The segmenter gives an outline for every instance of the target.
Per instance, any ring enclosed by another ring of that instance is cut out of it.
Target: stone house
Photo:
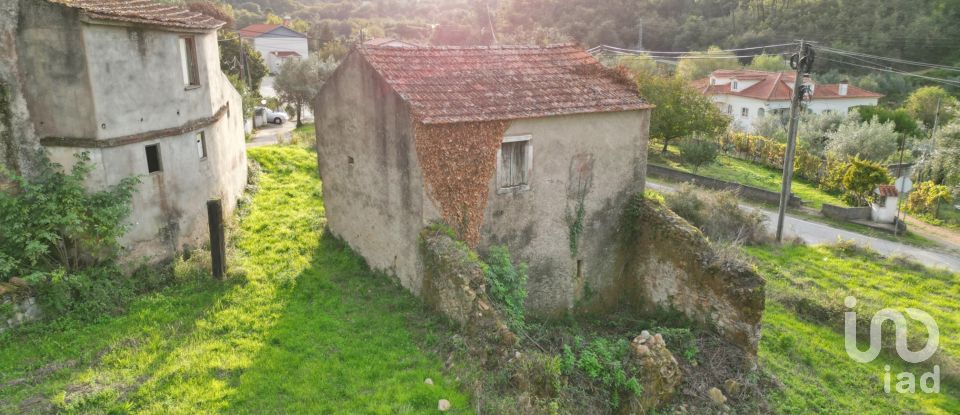
[[[624,210],[644,191],[650,115],[653,106],[639,96],[634,81],[623,72],[606,68],[584,50],[573,45],[469,47],[392,47],[367,44],[353,50],[323,86],[316,104],[317,147],[329,230],[347,242],[370,266],[395,276],[404,287],[421,296],[432,297],[419,239],[423,229],[438,221],[453,226],[459,238],[483,254],[495,245],[507,245],[514,260],[528,263],[528,314],[543,317],[557,316],[588,308],[598,311],[627,302],[626,295],[657,296],[637,303],[671,306],[712,324],[732,327],[729,337],[755,353],[763,300],[754,277],[716,270],[706,263],[705,242],[700,234],[677,224],[677,217],[653,218],[660,210],[639,219],[651,225],[639,232],[640,252],[624,245]],[[740,313],[741,304],[749,304],[755,312]]]
[[[186,246],[197,246],[207,239],[206,200],[222,197],[228,215],[246,186],[247,164],[244,139],[241,98],[220,69],[217,30],[225,23],[178,7],[145,0],[16,0],[2,9],[3,35],[10,41],[1,45],[5,61],[0,66],[0,78],[10,99],[4,102],[5,123],[16,126],[16,135],[8,136],[6,163],[29,173],[20,160],[42,145],[53,161],[68,167],[74,163],[76,153],[87,152],[95,168],[87,184],[93,188],[111,185],[126,177],[140,176],[143,181],[134,197],[130,229],[121,241],[128,258],[166,257]]]

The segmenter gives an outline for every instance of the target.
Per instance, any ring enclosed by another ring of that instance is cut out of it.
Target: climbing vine
[[[471,247],[475,247],[479,242],[483,213],[488,201],[490,180],[496,170],[496,155],[509,123],[504,121],[445,124],[428,124],[416,123],[415,128],[415,144],[420,164],[428,189],[428,194],[436,204],[444,221],[456,229],[459,237]]]

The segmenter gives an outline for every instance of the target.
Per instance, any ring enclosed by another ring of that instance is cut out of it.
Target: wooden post
[[[212,272],[214,277],[219,280],[223,280],[226,270],[226,250],[222,203],[220,199],[214,199],[207,202],[207,207],[210,236],[210,245],[212,261]]]

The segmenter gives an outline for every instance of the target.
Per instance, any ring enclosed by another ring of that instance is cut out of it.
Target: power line
[[[616,51],[634,54],[647,54],[670,55],[684,55],[694,53],[703,53],[705,52],[699,51],[650,51],[621,48],[607,45],[600,45],[588,50],[588,52],[594,53],[601,50]],[[718,51],[707,51],[706,53],[727,52],[736,52],[763,49],[771,49],[790,46],[796,46],[795,42],[791,43],[786,43],[782,44],[730,49],[725,49]]]
[[[960,87],[960,81],[955,81],[922,75],[885,68],[874,66],[863,65],[837,60],[827,58],[823,58],[824,60],[856,67],[898,74],[904,76],[915,77],[950,86]]]
[[[916,61],[894,58],[880,56],[857,52],[848,51],[829,47],[819,47],[819,49],[841,55],[844,55],[852,57],[859,57],[896,63],[921,67],[925,67],[935,69],[940,69],[949,71],[960,72],[960,68],[949,66]]]

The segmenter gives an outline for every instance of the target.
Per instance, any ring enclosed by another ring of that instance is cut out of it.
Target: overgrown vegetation
[[[120,252],[119,239],[128,227],[125,221],[131,210],[131,200],[140,182],[136,177],[126,178],[102,191],[90,191],[84,186],[93,167],[87,153],[78,154],[74,165],[66,171],[41,153],[38,157],[37,168],[33,176],[28,178],[0,168],[0,175],[15,186],[8,192],[0,191],[0,259],[0,280],[20,276],[38,290],[39,302],[49,311],[56,313],[71,312],[86,318],[95,318],[101,313],[118,311],[131,295],[160,287],[168,276],[144,270],[131,277],[125,276],[116,263]]]
[[[701,230],[713,242],[717,242],[722,245],[731,244],[756,244],[769,241],[763,224],[765,219],[763,215],[757,211],[749,211],[740,207],[737,195],[728,191],[711,191],[688,184],[683,184],[678,191],[664,194],[666,205],[673,211]]]
[[[702,138],[688,138],[680,141],[678,145],[681,159],[684,163],[692,166],[693,172],[695,175],[702,165],[714,162],[717,158],[719,153],[717,144]]]
[[[507,246],[493,246],[484,258],[486,265],[484,269],[486,275],[488,294],[508,319],[511,330],[518,332],[525,330],[525,301],[527,297],[527,267],[525,263],[513,264]]]

